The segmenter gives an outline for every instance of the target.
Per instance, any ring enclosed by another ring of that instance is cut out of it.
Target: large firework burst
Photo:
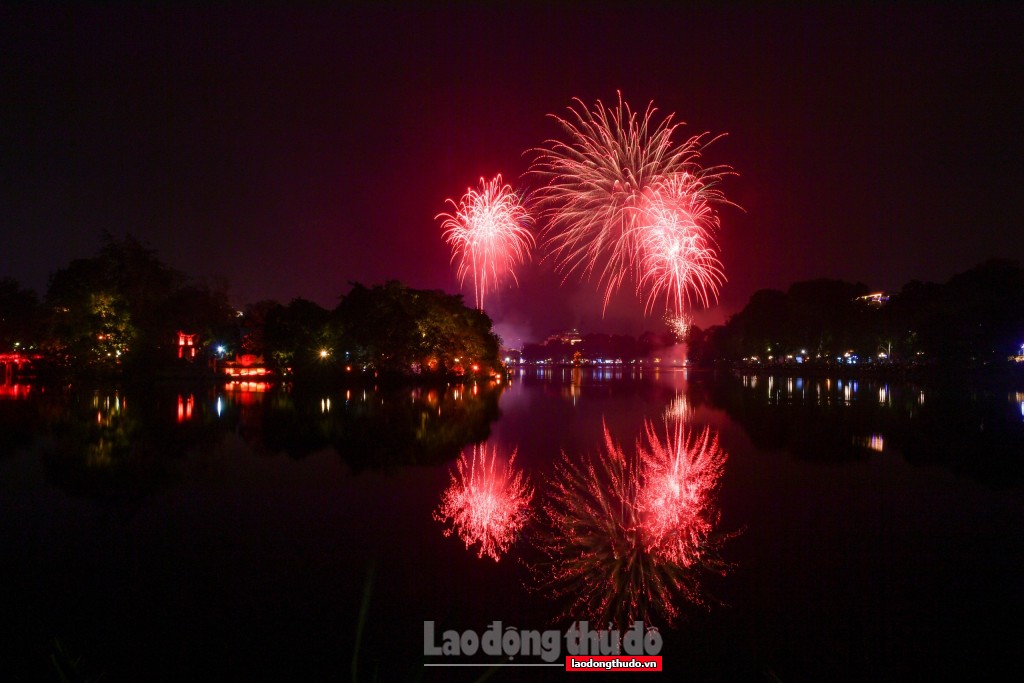
[[[443,219],[444,238],[452,248],[452,261],[458,261],[458,275],[461,285],[470,274],[474,285],[474,302],[481,311],[486,293],[496,288],[507,275],[516,281],[514,268],[528,259],[534,245],[534,238],[531,232],[532,219],[511,186],[502,182],[502,177],[499,173],[491,181],[480,178],[480,189],[469,188],[458,204],[452,199],[446,200],[454,207],[454,214],[442,213],[435,218]]]
[[[612,294],[633,274],[639,286],[651,287],[653,297],[664,291],[675,297],[678,306],[691,288],[704,293],[703,300],[718,290],[708,287],[708,277],[700,270],[710,263],[704,258],[688,269],[676,265],[660,264],[661,274],[643,279],[639,277],[652,263],[645,263],[645,253],[652,252],[647,261],[674,260],[701,254],[697,251],[678,248],[680,228],[696,226],[702,235],[698,248],[713,248],[706,235],[718,225],[710,203],[725,200],[716,183],[732,171],[726,166],[703,168],[698,164],[704,148],[713,141],[706,132],[674,145],[672,135],[682,123],[673,123],[673,114],[656,123],[654,103],[650,103],[642,116],[632,110],[619,93],[618,107],[608,108],[599,100],[591,111],[579,98],[567,118],[554,116],[568,136],[568,141],[550,140],[538,150],[530,170],[545,182],[536,194],[547,220],[541,239],[565,275],[579,270],[586,276],[598,272],[599,286],[603,284],[605,308]],[[658,235],[648,236],[650,226],[663,226]],[[672,280],[686,277],[681,290]],[[694,287],[688,283],[691,279],[701,283]]]
[[[530,517],[529,506],[533,496],[533,489],[522,472],[513,466],[517,451],[513,451],[506,461],[498,457],[495,446],[488,449],[486,445],[474,445],[469,458],[464,451],[457,462],[456,470],[451,473],[451,483],[443,493],[440,505],[433,518],[443,523],[452,523],[444,532],[447,537],[456,532],[467,548],[479,543],[478,557],[486,555],[498,561],[515,540]]]
[[[550,529],[538,536],[538,545],[549,561],[534,567],[533,574],[539,588],[567,601],[562,616],[625,628],[637,619],[649,624],[656,613],[671,624],[680,614],[680,600],[707,606],[700,572],[710,570],[724,573],[728,566],[718,555],[721,545],[735,534],[717,534],[714,529],[719,517],[715,495],[726,457],[707,429],[694,438],[681,423],[669,426],[663,439],[649,422],[635,451],[629,455],[615,443],[605,427],[603,449],[581,466],[564,455],[556,465],[555,483],[543,511]]]

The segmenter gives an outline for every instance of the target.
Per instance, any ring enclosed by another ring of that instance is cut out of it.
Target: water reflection
[[[479,544],[478,557],[488,556],[498,562],[517,538],[530,517],[530,505],[535,491],[521,469],[515,467],[516,450],[507,458],[498,456],[496,447],[478,444],[469,449],[469,457],[464,450],[450,476],[452,481],[442,495],[441,504],[434,514],[436,520],[447,525],[444,531],[446,537],[456,532],[467,548]]]
[[[666,420],[676,420],[686,422],[692,421],[693,411],[684,392],[678,392],[668,405],[665,410],[664,416]]]
[[[885,448],[884,434],[875,433],[868,436],[856,437],[853,442],[857,445],[870,450],[878,452],[884,452]]]
[[[1004,380],[931,378],[926,382],[895,382],[878,379],[802,378],[744,375],[737,377],[723,376],[714,382],[688,388],[688,397],[695,403],[708,402],[727,411],[747,431],[755,445],[764,450],[785,449],[802,459],[837,461],[865,459],[875,452],[897,452],[911,462],[945,463],[960,471],[1000,486],[1011,486],[1024,480],[1024,461],[1019,457],[1024,439],[1024,393],[1013,386],[1007,395]]]
[[[190,393],[187,398],[181,394],[178,395],[177,413],[177,421],[180,423],[192,420],[195,404],[195,399],[194,395]]]
[[[627,452],[613,438],[605,425],[602,449],[581,461],[564,453],[556,464],[554,480],[543,508],[545,527],[537,536],[537,545],[547,560],[532,567],[536,587],[566,602],[561,617],[624,628],[637,619],[651,624],[656,614],[670,624],[679,616],[682,604],[708,605],[703,585],[703,572],[723,573],[729,568],[719,553],[725,541],[735,535],[716,532],[719,516],[717,493],[727,457],[710,429],[692,430],[683,420],[667,419],[660,430],[649,420],[634,448]]]
[[[32,386],[27,384],[9,383],[0,384],[0,399],[20,399],[27,398],[31,392]]]
[[[121,397],[117,394],[102,396],[97,392],[93,395],[92,407],[95,412],[95,428],[89,430],[91,436],[84,445],[86,468],[108,468],[130,454],[130,438],[137,424],[130,420],[122,409]]]
[[[369,386],[330,392],[309,393],[300,388],[283,387],[256,393],[229,394],[222,410],[226,427],[232,427],[256,452],[285,453],[294,458],[301,458],[318,451],[331,448],[343,458],[352,470],[445,462],[456,458],[466,444],[487,439],[490,424],[498,415],[497,403],[502,387],[488,384],[475,387],[393,387]]]
[[[19,400],[0,400],[0,456],[5,457],[25,448],[41,456],[48,482],[69,493],[88,497],[141,499],[180,479],[181,469],[217,448],[228,435],[245,443],[252,452],[273,455],[285,453],[296,459],[321,450],[334,450],[352,470],[445,462],[456,458],[465,445],[487,439],[491,423],[498,417],[497,400],[500,389],[486,384],[457,391],[451,387],[407,388],[360,387],[313,393],[263,382],[235,381],[222,386],[101,388],[22,386],[8,391],[5,397]]]
[[[176,394],[162,395],[160,400],[130,398],[121,390],[100,389],[89,391],[68,391],[51,393],[46,401],[33,401],[32,405],[43,418],[36,435],[49,437],[34,442],[40,451],[47,481],[71,495],[88,497],[102,501],[122,516],[130,516],[145,499],[162,490],[180,477],[180,465],[186,444],[194,448],[205,448],[215,443],[211,430],[198,426],[178,433],[174,425],[190,417],[188,397]],[[173,405],[177,418],[169,409]]]

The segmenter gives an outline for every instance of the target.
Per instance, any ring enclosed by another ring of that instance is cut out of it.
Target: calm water
[[[81,680],[189,679],[208,673],[225,679],[292,678],[359,680],[520,680],[524,675],[562,677],[560,669],[427,669],[423,652],[423,621],[442,629],[485,631],[494,621],[521,629],[566,629],[574,619],[620,623],[642,617],[662,633],[665,671],[692,680],[914,679],[939,676],[1002,677],[1007,666],[1019,675],[1024,542],[1024,388],[913,385],[878,381],[556,369],[515,374],[510,385],[396,389],[372,387],[309,392],[257,384],[220,388],[87,389],[63,390],[7,386],[0,393],[0,591],[2,679],[57,680],[53,663],[77,661]]]

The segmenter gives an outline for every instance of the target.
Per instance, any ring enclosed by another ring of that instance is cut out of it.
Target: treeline
[[[603,360],[619,360],[626,362],[653,357],[666,348],[675,345],[675,338],[669,333],[659,334],[651,332],[646,332],[638,337],[630,335],[615,335],[592,333],[580,336],[581,341],[574,343],[560,339],[551,339],[542,343],[531,343],[524,345],[522,352],[522,360],[527,363],[545,362],[555,364],[567,364],[577,362],[597,362]]]
[[[333,310],[301,298],[291,302],[261,301],[240,312],[229,304],[227,288],[192,279],[161,262],[156,253],[129,235],[122,240],[107,234],[96,257],[75,260],[51,275],[44,299],[9,278],[0,280],[0,353],[18,353],[31,357],[36,371],[111,376],[133,373],[211,374],[216,363],[243,356],[260,360],[273,372],[325,377],[340,373],[435,376],[489,374],[499,369],[499,341],[486,314],[463,305],[462,296],[409,288],[394,280],[371,288],[356,283]],[[187,334],[193,345],[181,354],[179,333]]]
[[[1024,341],[1024,270],[1014,261],[999,259],[987,261],[940,284],[911,281],[889,297],[873,297],[865,284],[823,279],[797,283],[785,291],[767,289],[756,292],[742,311],[732,316],[725,325],[702,329],[694,327],[687,338],[689,359],[703,365],[728,364],[874,364],[983,366],[1005,364],[1008,358],[1018,354]]]

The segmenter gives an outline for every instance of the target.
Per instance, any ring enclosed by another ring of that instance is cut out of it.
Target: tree
[[[38,298],[32,290],[22,288],[16,280],[4,277],[0,282],[0,353],[31,348],[39,344],[41,333],[41,310]]]
[[[322,367],[326,363],[333,364],[336,359],[334,329],[330,324],[331,313],[314,302],[297,297],[286,306],[277,306],[267,311],[265,318],[264,341],[267,355],[278,368],[292,368],[296,374],[301,375]]]
[[[415,290],[395,281],[389,281],[382,285],[368,288],[356,282],[335,310],[335,322],[345,331],[340,344],[354,363],[366,365],[387,373],[404,374],[414,371],[442,374],[473,372],[474,364],[481,373],[499,368],[499,340],[493,332],[490,318],[483,312],[464,306],[461,295],[449,295],[437,290]]]
[[[156,367],[174,357],[168,348],[174,343],[176,331],[212,332],[225,329],[230,317],[226,294],[200,285],[188,284],[185,276],[161,262],[155,251],[145,247],[130,234],[120,241],[106,232],[100,252],[92,258],[75,260],[51,275],[46,300],[49,318],[47,348],[53,357],[71,367],[107,373],[130,367],[136,369]]]

